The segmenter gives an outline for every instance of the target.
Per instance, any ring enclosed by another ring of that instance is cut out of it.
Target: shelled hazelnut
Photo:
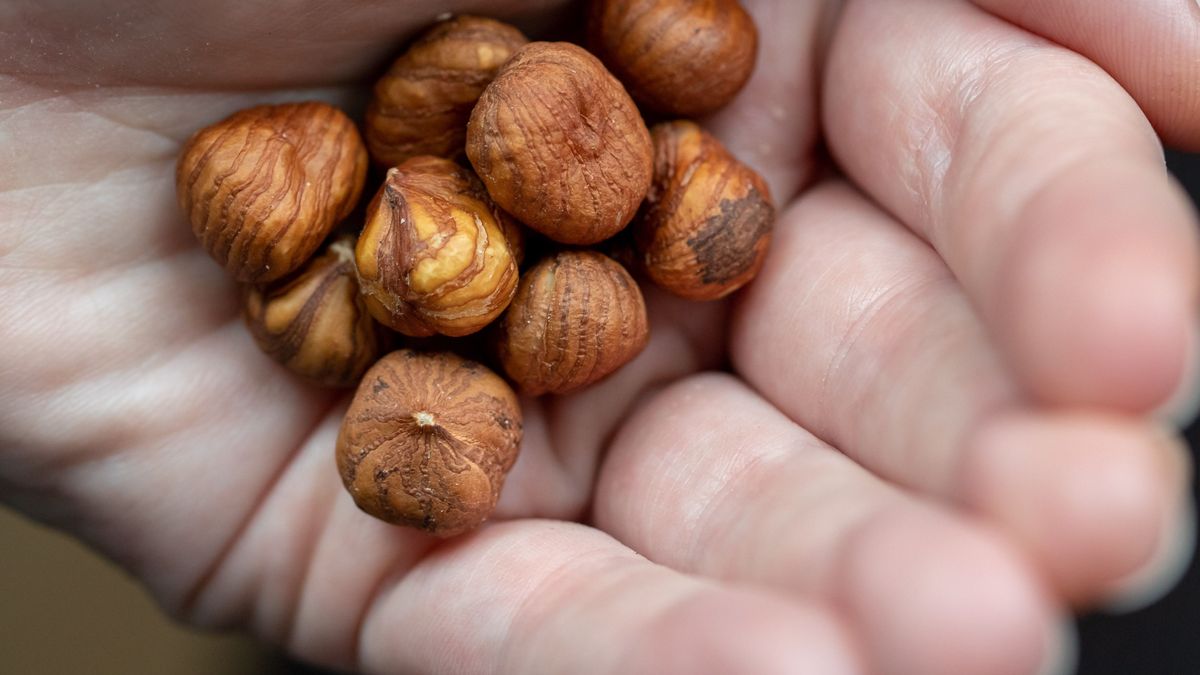
[[[648,340],[648,322],[645,303],[636,282],[620,264],[595,251],[565,250],[541,261],[523,275],[516,297],[499,324],[495,341],[498,358],[508,376],[528,395],[569,393],[602,379],[630,361],[643,350]]]
[[[194,232],[208,252],[239,281],[261,283],[282,278],[302,266],[341,220],[350,215],[363,191],[368,156],[353,122],[337,108],[318,102],[258,106],[241,111],[195,134],[184,148],[176,170],[177,196]]]
[[[390,170],[382,188],[368,207],[365,226],[357,244],[356,257],[361,288],[370,313],[382,323],[406,335],[418,337],[436,334],[463,336],[482,329],[502,313],[512,299],[519,275],[506,233],[486,195],[476,187],[468,170],[448,160],[428,156],[413,158]]]
[[[733,157],[718,140],[693,122],[679,121],[657,125],[652,131],[655,149],[655,178],[638,223],[633,227],[639,264],[653,282],[673,294],[690,300],[714,300],[725,296],[749,282],[761,268],[768,246],[775,213],[766,182],[754,171]]]
[[[593,0],[588,25],[588,45],[625,85],[635,99],[655,112],[672,116],[695,117],[710,113],[729,103],[745,85],[754,69],[757,53],[757,31],[753,21],[737,0]]]
[[[651,184],[652,149],[648,131],[635,105],[620,84],[595,57],[579,47],[566,43],[534,42],[518,51],[481,95],[468,124],[466,153],[496,203],[529,227],[560,243],[589,244],[608,238],[628,225]]]
[[[492,513],[506,476],[515,461],[522,434],[522,417],[516,395],[502,379],[483,365],[446,353],[422,353],[403,349],[381,358],[364,376],[342,424],[336,447],[337,467],[345,485],[361,510],[386,521],[415,527],[442,538],[476,528]]]
[[[365,137],[372,158],[381,165],[393,166],[419,154],[453,158],[463,153],[468,119],[480,95],[499,69],[527,40],[519,30],[496,20],[472,16],[458,16],[435,24],[419,37],[376,84],[365,117]]]
[[[353,259],[354,236],[344,235],[333,239],[325,249],[291,277],[264,285],[248,285],[244,288],[243,313],[248,328],[261,349],[296,374],[317,384],[338,387],[355,386],[364,372],[378,357],[382,341],[377,325],[368,313],[358,288]]]

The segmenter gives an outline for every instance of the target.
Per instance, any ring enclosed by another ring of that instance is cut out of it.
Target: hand
[[[6,502],[77,534],[133,571],[171,612],[198,625],[241,625],[313,662],[374,672],[492,673],[893,673],[981,675],[1030,673],[1064,647],[1057,629],[1069,606],[1110,599],[1168,571],[1187,527],[1187,459],[1176,438],[1144,416],[1181,388],[1194,335],[1197,257],[1192,212],[1165,174],[1155,131],[1182,147],[1200,148],[1200,7],[1187,0],[975,0],[747,1],[762,31],[758,73],[734,105],[709,122],[738,155],[765,173],[783,210],[765,271],[733,307],[683,304],[650,291],[653,342],[637,362],[592,391],[527,404],[525,444],[493,525],[445,544],[376,522],[356,511],[333,470],[332,449],[345,397],[303,386],[258,352],[238,318],[231,281],[197,246],[175,206],[171,171],[182,141],[194,130],[254,102],[316,97],[351,106],[402,38],[446,10],[482,12],[547,27],[567,15],[553,2],[266,3],[21,0],[0,21],[8,45],[0,60],[0,139],[0,477]],[[822,141],[844,177],[819,181]],[[734,375],[697,374],[731,361]]]

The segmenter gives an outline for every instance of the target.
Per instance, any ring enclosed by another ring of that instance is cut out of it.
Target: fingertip
[[[1200,320],[1191,325],[1187,340],[1188,346],[1180,384],[1170,398],[1153,412],[1153,417],[1177,428],[1186,428],[1195,420],[1200,412]]]
[[[1006,257],[998,301],[1001,341],[1026,387],[1039,399],[1052,404],[1100,406],[1140,414],[1162,405],[1180,389],[1189,353],[1196,311],[1197,251],[1191,206],[1158,168],[1102,162],[1072,171],[1031,200],[1022,215],[1023,232]]]
[[[1125,613],[1139,610],[1158,601],[1176,586],[1189,569],[1196,548],[1196,508],[1191,500],[1185,498],[1173,515],[1159,539],[1157,548],[1147,563],[1114,585],[1105,603],[1106,610],[1113,613]]]
[[[960,675],[964,673],[1023,675],[1036,672],[1056,648],[1057,618],[1032,575],[998,539],[933,512],[908,510],[877,519],[860,532],[845,572],[849,596],[845,599],[863,630],[867,651],[875,655],[876,665],[884,673],[932,675]]]
[[[1092,414],[1050,417],[1023,414],[1004,416],[987,425],[971,440],[961,497],[978,511],[996,521],[1019,540],[1044,568],[1057,591],[1077,604],[1099,600],[1116,582],[1148,564],[1177,515],[1184,486],[1175,449],[1159,441],[1157,434],[1141,423]]]

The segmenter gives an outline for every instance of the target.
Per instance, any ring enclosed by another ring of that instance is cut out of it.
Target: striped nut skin
[[[531,395],[568,393],[594,383],[615,371],[638,355],[647,344],[649,334],[646,307],[638,285],[622,266],[606,256],[592,251],[566,250],[542,261],[523,274],[516,298],[498,325],[496,351],[504,370],[522,392]]]
[[[572,244],[591,244],[612,236],[630,222],[650,185],[653,152],[648,131],[632,99],[596,58],[575,45],[543,42],[531,43],[517,52],[483,93],[472,114],[467,131],[467,155],[496,203],[529,227],[557,241]]]
[[[259,106],[241,111],[195,134],[182,151],[176,174],[178,200],[200,242],[238,281],[262,283],[282,278],[302,266],[320,246],[332,229],[354,209],[363,187],[367,166],[367,153],[353,122],[343,112],[321,102]]]
[[[464,150],[466,127],[471,111],[483,90],[492,80],[499,69],[528,39],[516,28],[491,19],[469,16],[460,16],[437,23],[417,39],[376,84],[365,117],[365,138],[372,158],[381,165],[393,166],[417,155],[460,157]]]
[[[366,373],[345,416],[337,442],[336,460],[343,483],[360,509],[387,522],[414,527],[443,538],[460,534],[481,525],[493,511],[506,477],[516,459],[522,435],[522,417],[516,394],[500,377],[481,364],[447,353],[426,353],[402,350],[386,355]]]
[[[745,85],[754,69],[757,55],[757,30],[753,21],[737,0],[593,0],[588,25],[588,45],[625,85],[636,100],[656,112],[673,116],[694,117],[710,113],[728,104]]]
[[[361,289],[371,314],[380,322],[404,334],[419,337],[435,334],[459,336],[477,332],[498,317],[513,299],[518,278],[517,266],[498,211],[468,170],[447,159],[424,156],[411,159],[389,171],[385,183],[368,208],[365,225],[355,252]]]
[[[354,237],[342,236],[335,239],[293,276],[265,285],[246,285],[243,297],[243,316],[256,342],[263,351],[301,377],[325,386],[347,387],[356,385],[363,373],[379,356],[383,340],[378,326],[369,314],[359,292],[353,260]]]
[[[652,132],[656,153],[654,181],[642,213],[633,229],[639,264],[652,281],[673,294],[691,300],[715,300],[733,292],[753,279],[764,262],[776,213],[765,181],[753,170],[733,157],[718,140],[691,121],[678,121],[656,125]]]

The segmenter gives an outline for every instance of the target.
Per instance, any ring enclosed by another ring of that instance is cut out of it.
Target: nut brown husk
[[[439,333],[450,336],[468,335],[485,327],[503,312],[515,293],[518,276],[517,263],[505,224],[506,216],[495,207],[470,171],[448,160],[434,157],[415,157],[388,171],[385,183],[368,208],[365,226],[355,250],[361,288],[369,311],[380,322],[406,335],[418,337]]]
[[[624,84],[636,100],[656,112],[671,116],[694,117],[715,111],[729,103],[745,85],[754,69],[757,52],[757,31],[753,21],[737,0],[593,0],[589,18],[588,45]]]
[[[414,156],[431,155],[454,158],[463,154],[467,121],[480,95],[502,66],[527,40],[518,29],[493,19],[471,16],[458,16],[436,24],[419,37],[376,84],[365,117],[365,137],[372,158],[382,166],[394,166]]]
[[[346,415],[337,441],[336,460],[344,484],[361,510],[387,522],[414,527],[440,537],[459,535],[482,524],[494,509],[507,474],[516,459],[522,435],[522,417],[516,395],[500,377],[481,364],[447,353],[426,353],[402,350],[386,355],[367,372]]]
[[[612,259],[594,251],[566,250],[543,260],[523,274],[516,298],[499,323],[495,341],[496,354],[506,373],[524,394],[537,395],[545,393],[564,394],[594,383],[615,371],[639,354],[648,342],[648,323],[645,303],[637,284],[626,270]]]
[[[195,134],[185,147],[176,168],[177,198],[195,233],[207,251],[239,281],[261,283],[280,279],[301,267],[312,256],[336,225],[353,211],[364,185],[368,154],[352,121],[340,111],[324,103],[311,102],[260,106],[244,110]]]
[[[652,132],[656,153],[654,182],[634,231],[639,264],[653,282],[675,295],[692,300],[714,300],[730,294],[753,279],[765,260],[775,213],[767,184],[759,174],[732,156],[717,139],[692,122],[680,121],[656,125]]]
[[[647,128],[630,96],[596,58],[578,46],[565,43],[529,43],[509,61],[483,93],[469,120],[466,153],[496,203],[529,227],[558,242],[588,245],[608,238],[628,225],[649,188],[653,153]]]
[[[263,351],[297,375],[321,385],[337,387],[355,386],[364,372],[378,358],[383,340],[378,326],[368,313],[359,291],[353,260],[354,237],[346,235],[337,238],[293,276],[270,284],[244,287],[243,312],[246,323],[256,342]]]

